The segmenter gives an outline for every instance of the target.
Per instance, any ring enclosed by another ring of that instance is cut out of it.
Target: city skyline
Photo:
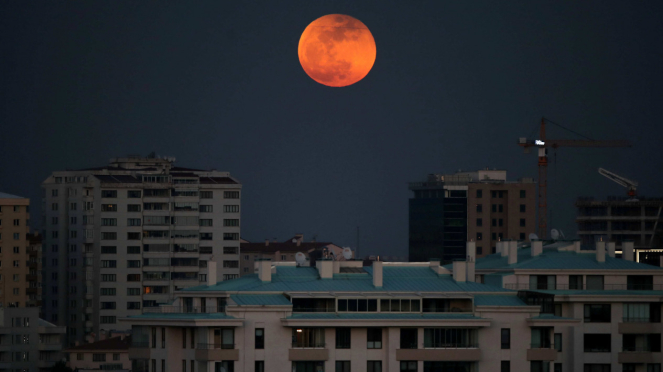
[[[40,215],[41,181],[54,169],[95,167],[113,157],[153,152],[177,157],[180,165],[227,170],[245,185],[243,235],[247,240],[286,239],[294,230],[354,248],[359,225],[361,253],[404,256],[407,251],[407,183],[432,173],[485,168],[507,169],[513,177],[537,177],[535,154],[524,156],[516,140],[531,135],[542,115],[595,139],[625,138],[634,142],[633,149],[599,150],[573,149],[551,155],[549,178],[550,227],[575,232],[575,199],[579,196],[621,195],[624,191],[595,172],[601,166],[640,182],[641,195],[659,196],[663,177],[649,169],[659,169],[663,160],[650,155],[662,134],[657,122],[656,103],[661,97],[663,47],[655,35],[661,35],[661,4],[634,5],[611,2],[597,8],[589,4],[534,5],[526,2],[507,4],[382,4],[378,7],[356,2],[312,3],[307,5],[260,3],[237,5],[206,3],[152,7],[146,4],[54,3],[35,8],[19,3],[3,3],[2,53],[13,57],[0,61],[4,85],[0,114],[5,138],[20,139],[5,144],[6,156],[0,157],[0,190],[32,199],[34,215]],[[378,57],[370,74],[356,85],[332,90],[313,82],[302,69],[297,58],[297,43],[305,27],[319,16],[334,13],[350,14],[365,23],[375,37]],[[564,133],[551,129],[550,137],[567,137]],[[182,143],[197,144],[186,151]]]

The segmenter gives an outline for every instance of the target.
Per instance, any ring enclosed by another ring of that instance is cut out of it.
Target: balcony
[[[588,286],[584,285],[579,286],[575,285],[562,284],[548,285],[545,283],[540,283],[536,285],[527,283],[509,283],[504,285],[504,289],[517,290],[528,290],[532,291],[541,290],[587,290],[591,291],[602,290],[608,291],[613,290],[663,290],[663,284],[605,284],[601,287]]]
[[[429,347],[424,345],[424,349],[396,349],[396,360],[436,361],[477,361],[481,360],[481,351],[476,344],[448,344],[444,345],[434,345],[434,347]]]
[[[224,313],[225,311],[225,306],[218,307],[214,306],[197,307],[182,305],[177,306],[169,306],[147,307],[143,307],[143,313],[150,313],[173,314],[201,314]]]
[[[147,341],[142,342],[132,341],[132,343],[128,353],[129,359],[150,359],[150,355],[149,342]]]
[[[647,363],[656,363],[660,362],[661,356],[661,352],[654,352],[647,348],[625,348],[624,351],[618,353],[618,363],[636,363],[640,364]]]
[[[292,347],[289,351],[289,361],[309,361],[313,360],[320,361],[325,361],[329,359],[329,350],[325,348],[325,343],[309,343],[305,344],[293,343]]]
[[[645,318],[623,317],[622,321],[618,325],[618,332],[621,334],[642,334],[661,333],[661,322],[652,322],[652,318]]]
[[[557,351],[553,348],[546,348],[535,345],[532,345],[527,351],[527,361],[554,361],[557,357]]]
[[[235,344],[225,344],[203,343],[198,343],[195,352],[195,359],[199,361],[228,360],[239,361],[239,350],[235,348]]]

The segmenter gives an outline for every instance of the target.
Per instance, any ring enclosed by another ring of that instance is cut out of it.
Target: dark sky
[[[136,153],[175,156],[180,166],[227,169],[244,183],[242,235],[249,240],[285,239],[297,232],[354,247],[357,225],[361,229],[360,253],[407,255],[407,182],[421,180],[429,173],[493,167],[507,169],[511,178],[537,175],[535,154],[524,155],[516,143],[518,137],[532,135],[542,115],[596,139],[631,139],[636,145],[631,149],[561,149],[549,170],[552,225],[574,235],[575,197],[582,195],[622,195],[622,188],[599,175],[595,169],[603,167],[639,181],[641,194],[663,196],[661,107],[663,80],[663,1],[507,1],[354,1],[200,1],[190,2],[84,1],[49,2],[7,1],[0,2],[0,190],[32,198],[34,226],[40,222],[40,182],[54,170],[104,165],[112,157]],[[303,71],[296,56],[299,37],[307,25],[320,16],[332,13],[350,14],[365,23],[376,39],[377,57],[372,71],[360,83],[344,88],[330,88],[314,82]],[[551,128],[550,138],[575,138],[570,134]]]

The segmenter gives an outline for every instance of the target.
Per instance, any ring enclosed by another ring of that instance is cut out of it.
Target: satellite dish
[[[537,240],[539,239],[537,234],[534,233],[530,233],[532,234],[529,234],[529,239],[530,241]]]
[[[551,232],[551,238],[554,240],[558,240],[560,236],[560,234],[558,230],[556,229],[552,229]]]
[[[343,250],[343,257],[347,260],[353,259],[352,258],[353,253],[352,251],[349,247],[344,247]]]
[[[306,263],[306,256],[301,252],[297,252],[295,255],[295,260],[298,266],[303,265]]]

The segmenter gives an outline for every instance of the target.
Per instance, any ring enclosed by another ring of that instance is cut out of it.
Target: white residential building
[[[92,340],[103,330],[120,330],[128,326],[115,322],[119,318],[141,313],[142,308],[171,302],[174,290],[197,286],[200,282],[219,281],[239,277],[240,210],[241,184],[226,172],[175,167],[174,158],[130,157],[111,159],[109,166],[78,170],[56,171],[43,182],[43,246],[44,268],[43,273],[44,315],[47,320],[68,327],[67,344],[85,339]],[[209,270],[207,264],[211,259],[217,263],[218,270]]]

